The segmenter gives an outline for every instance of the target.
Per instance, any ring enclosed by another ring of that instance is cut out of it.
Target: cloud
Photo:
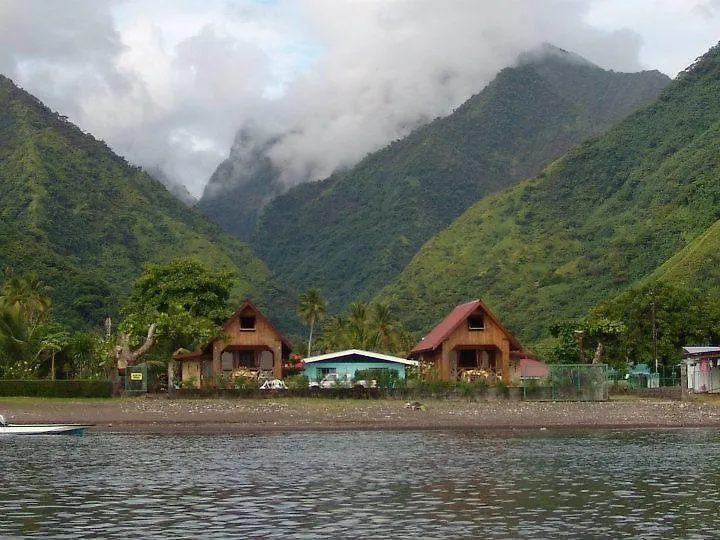
[[[588,7],[585,2],[562,0],[511,0],[503,3],[462,0],[440,3],[435,0],[337,0],[330,2],[319,0],[303,0],[300,23],[318,52],[311,69],[288,84],[284,96],[273,103],[272,110],[260,109],[251,117],[257,125],[274,126],[267,133],[267,140],[280,138],[267,153],[283,174],[282,179],[288,186],[309,179],[323,178],[338,168],[352,165],[368,153],[406,134],[421,122],[447,114],[489,82],[503,67],[513,64],[519,54],[548,41],[578,53],[603,66],[627,72],[641,69],[637,59],[641,40],[630,31],[599,31],[581,22]],[[238,160],[248,153],[238,151],[232,156]]]
[[[325,176],[337,168],[350,165],[430,118],[447,114],[490,81],[500,69],[515,62],[517,55],[546,41],[579,54],[601,66],[621,71],[640,70],[641,37],[630,29],[605,24],[602,29],[586,22],[591,9],[598,8],[593,0],[453,0],[445,2],[434,0],[172,0],[148,2],[111,0],[0,0],[0,70],[84,129],[107,141],[112,148],[143,167],[159,167],[198,195],[214,169],[225,158],[239,129],[255,135],[254,146],[272,142],[267,152],[288,185]],[[238,150],[247,140],[234,140]]]

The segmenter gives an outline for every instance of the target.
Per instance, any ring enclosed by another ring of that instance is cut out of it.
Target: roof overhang
[[[335,360],[339,360],[353,355],[362,356],[372,360],[404,364],[404,365],[417,366],[419,362],[412,360],[370,351],[355,349],[351,349],[305,358],[303,361],[304,364]]]
[[[201,350],[197,351],[181,352],[176,353],[172,356],[173,360],[177,361],[198,360],[203,360],[209,357]]]
[[[683,348],[684,353],[688,356],[720,356],[720,347],[716,346],[689,346]]]
[[[451,334],[462,324],[466,321],[467,317],[478,310],[482,310],[498,327],[508,338],[511,350],[511,353],[522,354],[527,354],[519,342],[501,323],[491,309],[479,298],[457,306],[439,323],[425,336],[415,345],[410,354],[413,355],[421,353],[433,351],[439,347],[447,338]]]

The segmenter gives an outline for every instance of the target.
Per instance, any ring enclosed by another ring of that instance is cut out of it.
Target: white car
[[[267,379],[260,387],[260,389],[267,390],[282,390],[289,389],[287,385],[283,380],[277,379]]]
[[[342,376],[334,372],[326,374],[320,382],[313,381],[309,383],[309,388],[319,388],[326,389],[339,387],[344,388],[362,387],[363,388],[375,388],[378,383],[374,380],[370,381],[362,380],[354,380],[350,374],[346,374]]]

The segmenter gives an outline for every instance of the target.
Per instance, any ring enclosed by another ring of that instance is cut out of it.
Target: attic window
[[[256,317],[247,315],[248,316],[240,316],[239,320],[240,324],[240,330],[255,330],[256,321]]]
[[[468,324],[468,330],[484,330],[485,328],[484,322],[484,318],[483,314],[473,314],[467,318]]]

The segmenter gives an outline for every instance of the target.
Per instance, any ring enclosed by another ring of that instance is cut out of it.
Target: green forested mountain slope
[[[382,150],[370,155],[354,168],[320,182],[302,185],[275,199],[265,209],[252,245],[278,277],[300,290],[317,285],[328,298],[331,310],[338,310],[354,299],[368,299],[399,273],[426,240],[446,226],[479,198],[537,173],[542,166],[588,136],[605,130],[612,122],[654,99],[670,79],[657,72],[626,74],[605,71],[590,64],[552,54],[542,59],[503,70],[492,83],[446,118],[436,120]]]
[[[165,261],[179,256],[194,255],[212,267],[226,266],[237,270],[239,280],[236,296],[252,295],[273,313],[290,313],[292,298],[275,283],[265,265],[253,255],[248,246],[222,232],[198,213],[188,209],[158,182],[114,153],[103,143],[84,133],[0,75],[0,273],[35,271],[50,286],[56,316],[60,322],[72,327],[102,324],[104,316],[115,314],[131,283],[139,274],[144,263]]]
[[[688,288],[698,287],[716,295],[720,294],[720,221],[716,221],[712,226],[654,271],[645,281],[652,282],[657,280],[676,284],[681,287]]]
[[[392,299],[412,328],[425,331],[456,302],[481,295],[521,338],[532,341],[543,336],[553,320],[583,315],[588,308],[639,280],[655,278],[684,279],[688,286],[707,288],[720,286],[720,273],[712,264],[720,230],[715,223],[720,216],[720,85],[720,47],[715,47],[671,84],[652,105],[630,116],[605,134],[586,143],[544,169],[539,176],[481,201],[426,244],[397,279],[382,291],[381,297]]]

